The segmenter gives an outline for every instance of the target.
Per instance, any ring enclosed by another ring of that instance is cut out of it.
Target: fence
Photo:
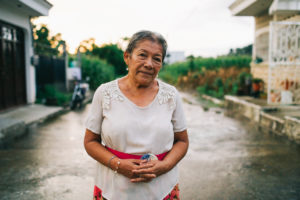
[[[272,22],[270,28],[270,40],[269,61],[268,102],[269,103],[296,104],[300,103],[300,22]]]
[[[45,87],[45,85],[49,84],[53,85],[56,89],[63,91],[66,91],[66,74],[65,59],[63,58],[59,58],[52,56],[48,56],[40,55],[38,64],[36,67],[36,75],[37,93],[39,93],[39,91]]]

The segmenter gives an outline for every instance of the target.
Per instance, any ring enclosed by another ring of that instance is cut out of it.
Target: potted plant
[[[260,94],[261,86],[262,81],[263,83],[262,79],[256,78],[255,77],[252,81],[252,93],[255,98],[259,98]]]

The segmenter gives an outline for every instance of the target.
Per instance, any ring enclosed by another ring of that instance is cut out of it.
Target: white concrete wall
[[[34,103],[36,98],[35,74],[35,68],[31,64],[30,59],[34,52],[33,51],[30,21],[29,15],[19,9],[15,8],[10,5],[1,2],[0,11],[0,20],[4,21],[5,22],[19,27],[23,29],[24,33],[25,59],[25,69],[26,83],[27,103]]]

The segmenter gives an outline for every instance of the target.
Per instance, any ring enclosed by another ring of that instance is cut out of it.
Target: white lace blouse
[[[175,87],[158,80],[159,86],[159,90],[154,100],[148,105],[144,107],[139,107],[127,98],[120,90],[118,84],[118,80],[116,80],[101,85],[96,91],[92,103],[91,109],[86,121],[86,128],[97,134],[101,134],[102,142],[107,146],[115,150],[131,154],[141,155],[147,153],[160,154],[169,151],[172,147],[175,133],[186,130],[186,124],[181,99],[178,92]],[[124,199],[133,200],[137,199],[150,200],[161,200],[169,193],[178,182],[178,171],[176,166],[171,170],[147,183],[131,183],[130,179],[120,174],[116,174],[109,168],[97,162],[97,169],[96,184],[103,192],[103,196],[110,200],[117,200]]]

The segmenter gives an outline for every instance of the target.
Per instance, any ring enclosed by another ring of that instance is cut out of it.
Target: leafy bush
[[[63,106],[70,102],[72,95],[71,93],[66,93],[62,92],[57,89],[56,89],[54,85],[48,85],[50,84],[46,85],[38,91],[38,93],[36,103],[40,103],[50,105],[54,105]]]
[[[209,92],[208,93],[209,89],[207,84],[203,85],[205,86],[200,86],[195,89],[199,92],[197,93],[204,94],[208,94]]]
[[[159,77],[168,82],[172,84],[177,85],[183,88],[196,89],[201,94],[205,94],[222,99],[225,94],[241,94],[241,89],[246,92],[246,86],[247,80],[251,75],[250,73],[249,75],[251,58],[250,56],[224,56],[216,58],[200,58],[189,57],[187,61],[175,63],[170,65],[164,66],[160,73]],[[244,91],[242,95],[246,94]]]
[[[240,73],[237,80],[238,88],[237,94],[240,95],[250,95],[251,89],[251,84],[252,76],[251,74],[246,72],[241,72],[243,73]]]
[[[81,63],[82,61],[82,73],[83,79],[89,78],[88,82],[91,89],[93,90],[97,89],[98,86],[103,83],[108,82],[114,79],[115,78],[115,74],[114,67],[111,65],[107,64],[107,62],[96,57],[86,56],[82,56]]]
[[[126,69],[126,65],[124,60],[123,57],[123,53],[122,49],[119,48],[117,44],[107,44],[100,47],[96,45],[93,45],[93,48],[90,53],[95,56],[96,56],[101,59],[105,60],[111,65],[115,68],[115,73],[118,75],[124,75],[127,73]]]
[[[234,67],[232,66],[239,68],[250,67],[251,57],[247,56],[221,56],[223,57],[213,58],[201,58],[195,59],[195,64],[198,69],[205,68],[209,70],[221,68],[225,68]]]
[[[188,61],[175,63],[173,64],[164,66],[161,71],[159,76],[164,80],[173,84],[176,84],[180,76],[185,76],[187,75],[189,71],[196,71],[201,72],[207,70],[217,70],[221,68],[229,68],[234,67],[238,69],[246,68],[250,68],[251,57],[249,56],[222,56],[224,57],[212,58],[199,58],[189,59]]]
[[[200,86],[196,88],[199,94],[204,94],[218,98],[222,99],[224,96],[224,88],[223,83],[221,78],[216,78],[213,85],[208,85],[207,82],[204,86]]]
[[[167,82],[168,82],[172,84],[176,84],[179,77],[181,76],[185,76],[187,75],[189,70],[189,66],[188,63],[184,62],[182,63],[175,63],[171,65],[169,65],[163,66],[159,74],[159,77]]]

